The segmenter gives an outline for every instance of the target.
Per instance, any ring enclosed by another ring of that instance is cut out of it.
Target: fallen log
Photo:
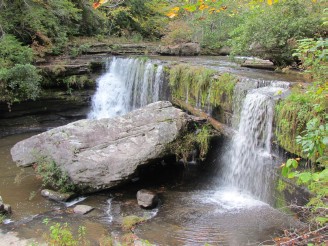
[[[224,124],[218,121],[200,109],[194,107],[181,100],[174,98],[172,98],[172,102],[174,105],[179,107],[185,110],[198,117],[206,118],[211,125],[222,134],[227,137],[232,138],[232,137],[235,133],[235,131],[231,128]]]

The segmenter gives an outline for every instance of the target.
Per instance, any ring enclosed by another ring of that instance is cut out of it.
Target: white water
[[[271,152],[272,127],[274,112],[275,98],[287,89],[280,87],[276,87],[274,83],[272,86],[247,90],[246,97],[241,100],[242,104],[238,131],[232,140],[230,147],[224,158],[224,165],[222,177],[224,184],[241,190],[262,201],[269,202],[272,196],[273,177],[274,161]]]
[[[130,111],[156,101],[160,99],[164,74],[162,65],[156,65],[151,60],[145,61],[140,59],[128,58],[116,58],[114,57],[109,64],[106,72],[98,79],[97,83],[98,85],[97,90],[92,100],[92,109],[87,118],[96,119],[109,118],[125,114]]]

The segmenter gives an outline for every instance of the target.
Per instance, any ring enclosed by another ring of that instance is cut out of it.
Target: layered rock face
[[[39,157],[46,157],[55,162],[58,167],[69,176],[70,180],[76,185],[90,191],[94,191],[109,188],[123,183],[130,179],[136,172],[138,167],[152,162],[169,154],[168,146],[179,137],[186,127],[194,119],[179,109],[172,106],[171,102],[156,102],[145,107],[131,112],[123,116],[96,120],[87,119],[78,121],[53,129],[17,143],[11,150],[12,157],[18,166],[28,166],[38,161]]]

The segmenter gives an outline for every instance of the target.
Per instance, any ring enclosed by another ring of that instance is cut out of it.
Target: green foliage
[[[311,74],[314,80],[323,83],[328,81],[328,51],[327,53],[328,45],[328,39],[320,38],[316,40],[312,38],[308,38],[306,39],[298,40],[298,46],[293,55],[299,58],[302,63],[301,68],[306,70],[306,72]]]
[[[292,61],[292,54],[293,50],[296,46],[296,40],[301,38],[310,37],[324,32],[322,26],[321,13],[319,5],[310,1],[296,0],[280,1],[272,6],[266,5],[257,5],[240,15],[244,22],[232,32],[232,45],[234,53],[249,55],[250,54],[271,60],[278,65],[283,65]]]
[[[33,53],[32,49],[22,45],[14,36],[10,35],[6,35],[1,39],[0,40],[0,67],[4,67],[8,68],[13,66],[16,64],[22,64],[31,63],[33,60]]]
[[[74,191],[76,187],[74,185],[71,181],[68,175],[59,168],[54,161],[44,157],[39,157],[37,163],[36,170],[37,174],[41,177],[43,184],[43,186],[49,186],[61,192],[65,192]]]
[[[326,148],[328,144],[328,123],[320,125],[319,119],[315,118],[307,122],[306,129],[303,133],[303,136],[297,136],[296,142],[302,146],[302,151],[306,154],[307,158],[311,159],[315,162],[320,163],[325,166],[328,166],[328,156]]]
[[[321,90],[322,85],[316,83],[308,87],[307,91],[299,87],[294,88],[291,94],[286,99],[279,102],[276,106],[276,123],[277,121],[276,135],[279,145],[290,152],[306,158],[306,154],[302,152],[301,146],[297,144],[296,137],[302,134],[306,127],[306,124],[312,119],[317,118],[318,124],[322,124],[325,122],[326,108],[327,100],[326,102],[327,89]]]
[[[171,44],[176,44],[194,41],[193,38],[193,30],[191,26],[186,21],[180,20],[177,20],[170,22],[167,27],[167,32],[166,34],[161,40],[163,43],[168,45]]]
[[[2,214],[0,214],[0,225],[3,224],[5,219],[6,219],[6,215]]]
[[[40,92],[40,85],[41,77],[38,72],[35,66],[28,64],[17,64],[9,69],[5,68],[0,68],[0,101],[12,103],[15,102],[28,99],[32,99],[35,100],[38,96]]]
[[[85,245],[89,245],[89,244],[85,237],[86,233],[86,228],[83,226],[79,226],[78,231],[78,235],[76,239],[74,236],[72,230],[68,223],[52,223],[49,228],[49,234],[45,235],[45,238],[48,244],[52,246],[70,246]],[[47,227],[50,222],[50,219],[45,219],[43,222]]]
[[[135,226],[140,223],[144,222],[146,219],[142,217],[134,216],[136,215],[133,215],[129,216],[123,217],[122,222],[122,228],[125,230],[130,230]]]
[[[184,163],[187,163],[189,158],[191,154],[195,149],[199,149],[199,159],[204,160],[206,156],[209,149],[209,144],[210,138],[212,134],[211,129],[209,125],[205,125],[200,128],[196,129],[196,133],[190,133],[184,134],[178,139],[169,146],[170,152],[175,154],[178,161],[179,160],[181,159]]]

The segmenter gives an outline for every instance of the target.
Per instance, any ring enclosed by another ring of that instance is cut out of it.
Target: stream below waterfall
[[[273,113],[275,100],[281,95],[288,91],[289,83],[284,81],[296,82],[300,81],[298,77],[260,70],[241,68],[226,58],[202,57],[193,58],[157,57],[153,60],[146,60],[130,58],[109,58],[105,73],[99,77],[97,90],[93,96],[92,103],[85,117],[96,119],[121,115],[152,102],[170,98],[164,83],[163,64],[170,62],[188,62],[213,68],[219,71],[236,73],[243,78],[235,90],[234,108],[236,113],[233,123],[237,133],[230,142],[221,137],[214,139],[206,162],[199,165],[191,164],[185,168],[180,165],[169,165],[150,168],[140,179],[124,187],[82,197],[70,203],[58,203],[41,198],[40,191],[41,181],[33,175],[33,168],[20,169],[11,161],[10,148],[19,141],[36,133],[23,133],[2,137],[0,143],[0,193],[5,202],[12,205],[13,214],[6,224],[0,226],[0,246],[2,233],[12,231],[17,232],[20,238],[34,238],[38,241],[42,241],[42,235],[48,231],[42,222],[45,217],[57,222],[68,222],[76,231],[79,225],[86,226],[88,238],[94,246],[102,235],[111,235],[115,238],[125,233],[121,228],[122,217],[129,215],[135,215],[147,218],[146,222],[137,226],[134,231],[137,236],[157,245],[246,245],[273,244],[272,238],[286,228],[302,226],[300,222],[276,207],[277,200],[282,198],[275,189],[275,170],[282,160],[271,146]],[[161,202],[157,208],[150,210],[143,210],[137,205],[136,192],[142,188],[158,191]],[[96,209],[83,217],[71,213],[71,207],[78,203],[92,206]],[[54,120],[53,124],[47,122],[47,128],[59,125]]]

